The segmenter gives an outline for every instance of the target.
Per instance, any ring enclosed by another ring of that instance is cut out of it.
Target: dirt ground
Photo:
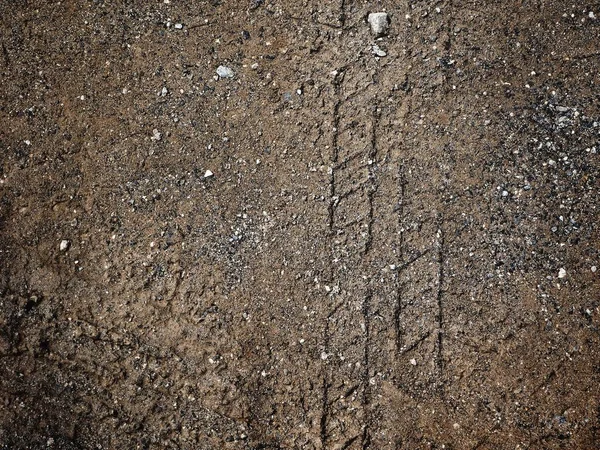
[[[538,0],[396,0],[367,2],[355,0],[121,0],[0,0],[0,449],[600,449],[600,261],[600,4],[594,1]],[[378,39],[372,34],[366,16],[379,10],[389,13],[389,31]],[[220,65],[233,70],[233,78],[216,76]]]

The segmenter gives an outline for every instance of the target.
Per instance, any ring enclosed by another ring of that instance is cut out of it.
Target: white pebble
[[[596,266],[593,266],[592,265],[591,270],[594,274],[597,270],[597,267]]]
[[[379,57],[383,57],[387,56],[387,53],[383,50],[376,44],[375,43],[372,47],[372,53],[375,55]]]
[[[370,25],[372,33],[376,36],[381,36],[387,34],[389,23],[389,18],[387,12],[379,12],[375,13],[370,13],[368,16],[368,21]]]
[[[414,366],[418,365],[417,364],[416,358],[415,360],[414,358],[410,360],[410,363]]]
[[[213,176],[214,175],[212,171],[210,170],[206,170],[204,174],[204,178],[208,178]]]
[[[567,273],[565,269],[564,268],[560,268],[558,275],[558,278],[565,278],[567,275]]]
[[[153,134],[151,138],[152,141],[160,141],[162,136],[162,135],[157,129],[153,129]]]
[[[69,247],[69,241],[67,240],[62,240],[59,247],[60,249],[60,251],[67,251],[67,250]]]
[[[217,75],[221,78],[233,78],[235,74],[234,73],[232,69],[226,66],[222,65],[218,67],[216,71]]]

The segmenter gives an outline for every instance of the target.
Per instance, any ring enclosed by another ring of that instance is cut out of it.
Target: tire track
[[[333,110],[333,126],[330,186],[331,201],[329,211],[332,275],[335,290],[332,294],[335,304],[327,318],[323,357],[326,368],[322,382],[323,410],[320,426],[321,446],[328,449],[328,442],[339,442],[342,448],[351,448],[359,444],[366,448],[370,439],[368,412],[370,397],[369,387],[370,367],[370,312],[371,294],[368,287],[369,276],[363,271],[365,258],[371,246],[374,215],[373,199],[377,189],[372,168],[376,152],[376,103],[370,91],[366,90],[356,96],[344,96],[342,81],[349,74],[345,71],[339,73],[334,80],[334,90],[337,97]],[[367,109],[359,107],[368,104]]]
[[[444,303],[443,296],[445,245],[437,189],[426,181],[427,177],[437,177],[438,168],[427,153],[424,158],[407,146],[391,125],[394,107],[381,97],[381,80],[393,74],[393,66],[373,64],[365,59],[355,64],[341,64],[333,79],[332,138],[329,175],[330,193],[329,215],[331,284],[331,306],[326,322],[323,346],[322,412],[320,430],[322,448],[380,448],[386,446],[393,432],[380,419],[388,404],[381,394],[384,382],[414,397],[434,396],[444,368]],[[415,101],[411,95],[400,96],[401,103]]]

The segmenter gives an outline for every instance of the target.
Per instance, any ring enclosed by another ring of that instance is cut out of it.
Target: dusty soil
[[[443,449],[600,449],[600,253],[600,90],[600,5],[558,0],[320,1],[315,0],[87,1],[0,0],[0,449]],[[366,19],[369,11],[389,12],[389,34],[376,42]],[[233,69],[234,78],[214,79],[219,65]],[[375,42],[388,55],[376,58],[371,49]]]

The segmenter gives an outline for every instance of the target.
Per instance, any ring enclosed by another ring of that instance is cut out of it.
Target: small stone
[[[591,270],[594,274],[597,270],[597,267],[596,266],[593,266],[592,265]]]
[[[410,360],[411,365],[416,366],[417,364],[416,358],[415,360],[414,358]]]
[[[376,44],[375,43],[372,47],[372,53],[375,55],[379,57],[383,57],[387,56],[387,53],[383,50]]]
[[[381,36],[386,35],[388,30],[389,24],[389,15],[385,12],[378,12],[376,13],[370,13],[368,16],[368,21],[370,25],[372,33],[377,37]]]
[[[151,138],[152,141],[160,141],[162,136],[162,135],[157,129],[153,129],[153,134]]]
[[[327,359],[329,355],[326,352],[322,352],[321,354],[321,358],[322,360],[326,360]]]
[[[206,170],[204,174],[204,178],[209,178],[214,176],[213,172],[210,170]]]
[[[216,71],[218,76],[221,78],[233,78],[235,74],[234,73],[232,69],[226,66],[222,65],[218,67]]]
[[[559,278],[561,279],[566,277],[567,275],[567,273],[565,269],[564,268],[560,268],[559,270],[558,277]]]
[[[180,30],[181,28],[182,30],[183,26],[181,23],[176,23],[174,26],[175,28]]]
[[[67,240],[62,240],[59,247],[60,251],[67,251],[70,245],[70,242]]]

